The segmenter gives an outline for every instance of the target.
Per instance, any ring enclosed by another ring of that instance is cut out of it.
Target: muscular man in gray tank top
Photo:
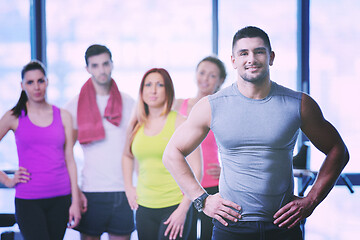
[[[208,97],[211,108],[212,119],[210,126],[215,135],[222,160],[222,169],[220,179],[220,192],[221,196],[236,203],[242,207],[242,221],[273,221],[273,216],[277,210],[287,203],[291,201],[293,194],[293,185],[292,162],[293,151],[301,122],[300,110],[301,102],[301,93],[295,92],[280,86],[272,81],[269,95],[263,99],[254,99],[248,98],[241,94],[235,84],[214,95]]]
[[[213,239],[256,239],[297,240],[302,238],[299,222],[311,215],[313,211],[329,193],[349,159],[349,154],[347,148],[338,132],[323,116],[319,106],[309,95],[283,87],[270,80],[270,67],[274,63],[275,54],[272,50],[268,36],[264,31],[256,27],[244,27],[234,35],[231,60],[234,68],[237,72],[237,82],[211,96],[202,99],[193,108],[188,118],[177,130],[168,144],[163,156],[163,162],[183,190],[194,203],[195,207],[214,219]],[[198,182],[184,158],[196,148],[205,137],[210,128],[214,132],[221,156],[222,166],[219,186],[220,194],[208,195]],[[326,155],[316,180],[308,194],[303,199],[293,195],[293,185],[292,158],[295,143],[300,129],[305,134],[315,147]]]

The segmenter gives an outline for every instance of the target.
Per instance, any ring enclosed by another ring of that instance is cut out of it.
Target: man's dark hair
[[[261,29],[257,27],[252,26],[248,26],[241,29],[234,35],[232,45],[232,49],[234,49],[234,47],[237,41],[243,38],[249,38],[260,37],[264,42],[266,46],[269,50],[270,53],[272,50],[269,38],[266,32],[265,32]]]
[[[88,61],[89,57],[99,55],[103,53],[108,53],[111,61],[112,61],[112,55],[109,49],[105,46],[97,44],[96,44],[89,46],[85,53],[85,60],[87,67],[88,65]]]

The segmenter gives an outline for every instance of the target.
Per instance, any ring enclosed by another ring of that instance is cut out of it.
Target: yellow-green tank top
[[[180,189],[175,181],[163,164],[162,159],[163,153],[167,144],[175,130],[175,124],[177,113],[172,110],[168,115],[165,125],[159,134],[152,136],[148,136],[144,134],[144,125],[140,127],[135,136],[132,145],[132,153],[139,163],[139,173],[137,185],[137,194],[138,198],[137,201],[139,205],[150,208],[162,208],[172,206],[180,203],[182,199],[183,195]]]

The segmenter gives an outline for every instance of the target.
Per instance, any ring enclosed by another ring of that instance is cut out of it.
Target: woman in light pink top
[[[46,91],[48,84],[45,68],[40,61],[32,61],[23,67],[21,74],[22,79],[21,84],[22,91],[20,98],[15,107],[5,113],[0,122],[0,141],[10,130],[14,131],[19,159],[19,168],[11,178],[0,170],[0,182],[9,187],[15,187],[15,212],[17,223],[25,240],[52,240],[63,239],[67,226],[73,228],[78,224],[81,217],[76,165],[74,160],[73,153],[72,121],[70,113],[46,102]]]
[[[173,109],[184,115],[188,116],[193,106],[202,98],[212,94],[218,91],[225,80],[226,76],[226,71],[223,62],[216,57],[212,56],[208,56],[201,60],[197,66],[196,71],[196,80],[198,88],[196,96],[188,99],[176,99]],[[218,186],[220,173],[221,169],[219,163],[217,146],[213,132],[210,130],[207,136],[201,144],[203,159],[203,176],[201,184],[208,193],[214,194],[218,192]],[[211,239],[213,226],[212,219],[207,216],[203,213],[198,213],[196,209],[191,206],[188,214],[192,216],[192,221],[188,222],[191,224],[191,230],[188,240],[197,239],[197,220],[201,219],[201,234],[200,239]]]

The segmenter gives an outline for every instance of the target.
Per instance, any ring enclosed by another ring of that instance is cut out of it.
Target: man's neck
[[[101,95],[104,96],[109,95],[111,86],[111,82],[107,83],[109,84],[100,85],[96,83],[93,80],[93,86],[94,84],[95,91],[97,95]]]
[[[254,83],[246,81],[241,78],[237,80],[237,87],[241,94],[248,98],[255,99],[263,99],[267,97],[271,89],[271,83],[270,79],[267,79],[259,83]]]

